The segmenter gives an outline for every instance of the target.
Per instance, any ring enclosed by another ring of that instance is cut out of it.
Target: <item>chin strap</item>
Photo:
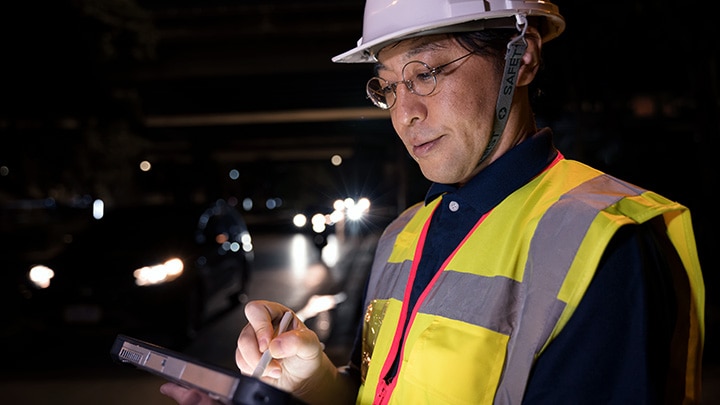
[[[527,47],[527,42],[525,38],[525,34],[528,26],[527,17],[523,14],[516,14],[516,27],[520,34],[508,43],[505,59],[505,67],[499,93],[496,104],[494,123],[490,140],[480,160],[481,163],[488,157],[498,143],[506,125],[508,116],[517,82],[517,75],[521,63],[521,59],[524,54]]]

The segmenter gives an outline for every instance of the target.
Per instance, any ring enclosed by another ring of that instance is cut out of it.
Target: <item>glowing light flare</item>
[[[344,302],[347,298],[347,294],[345,292],[341,292],[334,295],[315,295],[311,296],[306,305],[297,312],[296,315],[302,321],[312,318],[323,312],[328,311],[336,307],[340,303]]]
[[[104,201],[100,199],[97,199],[93,201],[92,212],[93,218],[98,219],[98,220],[104,217]]]
[[[301,278],[305,276],[309,265],[308,250],[310,249],[308,241],[302,234],[295,234],[292,238],[290,244],[290,254],[289,254],[292,272],[296,277]]]
[[[50,282],[54,275],[54,271],[48,267],[42,265],[38,265],[32,267],[29,272],[28,276],[35,286],[42,289],[50,287]]]
[[[321,255],[323,261],[327,266],[332,267],[337,263],[340,255],[338,239],[335,234],[331,234],[326,238],[327,243],[325,247],[322,248]]]
[[[273,198],[269,198],[266,200],[266,204],[265,204],[267,209],[272,210],[278,208],[280,208],[283,204],[283,202],[281,198],[277,197]]]
[[[368,212],[370,205],[370,201],[366,198],[362,198],[356,203],[350,204],[346,204],[347,210],[347,216],[349,220],[354,220],[356,221],[361,219],[364,215],[364,214]]]
[[[345,218],[345,214],[343,210],[338,210],[336,209],[331,213],[329,217],[330,219],[330,223],[333,224],[337,223],[341,221]]]
[[[169,282],[177,278],[182,274],[184,267],[182,260],[178,258],[173,258],[161,264],[152,266],[146,266],[138,269],[133,272],[136,284],[140,286],[156,285]]]
[[[311,221],[313,231],[317,233],[321,233],[325,231],[326,227],[326,218],[325,214],[317,213],[312,216]]]
[[[357,202],[357,206],[364,210],[369,210],[370,206],[370,200],[367,198],[363,197]]]
[[[314,225],[324,224],[325,222],[325,215],[320,213],[317,213],[313,215],[311,219],[311,223]]]
[[[251,236],[248,232],[243,232],[240,238],[240,242],[242,246],[243,251],[247,252],[251,252],[253,249],[252,239]]]
[[[307,223],[307,218],[304,214],[298,213],[293,218],[293,223],[297,228],[301,228],[305,226]]]

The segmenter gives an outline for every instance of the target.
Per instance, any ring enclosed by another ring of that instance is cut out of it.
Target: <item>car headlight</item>
[[[173,258],[161,264],[151,266],[147,266],[137,269],[133,273],[137,286],[146,286],[162,284],[169,282],[177,278],[182,274],[184,267],[183,261],[178,258]]]
[[[32,283],[38,288],[44,289],[49,287],[51,280],[54,276],[54,271],[50,268],[46,266],[42,265],[36,265],[31,268],[28,274],[28,276]]]

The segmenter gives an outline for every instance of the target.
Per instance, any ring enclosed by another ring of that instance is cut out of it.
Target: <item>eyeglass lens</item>
[[[418,61],[411,61],[404,66],[402,72],[402,81],[391,83],[383,79],[376,77],[371,78],[367,83],[366,90],[368,96],[375,105],[384,109],[389,109],[394,105],[396,98],[396,87],[401,83],[406,85],[409,91],[420,96],[426,96],[433,92],[436,86],[436,72],[425,63]]]
[[[383,109],[388,109],[394,105],[395,99],[395,93],[393,87],[394,85],[378,77],[373,77],[367,82],[366,89],[367,95],[376,106]]]

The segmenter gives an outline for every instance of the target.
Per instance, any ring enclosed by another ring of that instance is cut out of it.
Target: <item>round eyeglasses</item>
[[[425,63],[420,61],[411,61],[405,64],[401,72],[402,81],[390,82],[379,77],[374,77],[369,80],[366,85],[366,92],[369,99],[378,107],[382,109],[390,109],[395,103],[397,99],[396,89],[399,84],[404,84],[411,93],[421,96],[426,96],[431,94],[437,88],[437,75],[447,66],[463,59],[473,54],[474,50],[462,56],[437,67],[432,67]]]

